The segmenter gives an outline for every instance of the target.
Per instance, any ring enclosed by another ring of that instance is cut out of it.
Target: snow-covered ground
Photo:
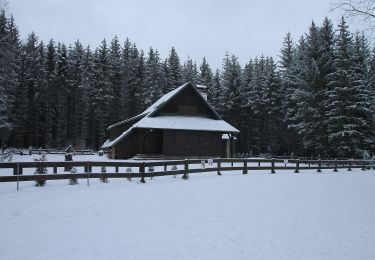
[[[146,185],[135,181],[112,179],[106,184],[93,179],[87,187],[85,180],[81,180],[79,185],[69,186],[66,181],[48,181],[46,187],[34,187],[34,182],[22,182],[20,191],[16,191],[14,183],[0,183],[0,259],[193,259],[375,259],[375,172],[355,170],[351,173],[341,169],[338,173],[327,170],[322,173],[307,170],[297,174],[287,171],[274,174],[258,171],[243,175],[238,172],[226,172],[221,176],[211,173],[191,174],[187,181],[169,176],[146,179]]]

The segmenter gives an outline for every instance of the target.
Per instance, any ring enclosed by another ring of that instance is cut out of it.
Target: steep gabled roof
[[[108,129],[127,123],[134,121],[137,121],[127,130],[113,140],[107,140],[102,146],[102,150],[113,146],[127,136],[134,128],[148,128],[171,129],[193,130],[235,133],[240,132],[238,130],[223,120],[200,93],[193,84],[189,82],[169,92],[160,98],[142,113],[136,116],[110,126]],[[201,100],[214,115],[216,119],[193,116],[185,117],[187,116],[163,116],[151,117],[159,111],[180,92],[190,86]]]
[[[221,118],[208,102],[201,94],[197,89],[192,83],[188,82],[163,96],[145,111],[143,112],[145,113],[149,112],[148,116],[151,116],[155,114],[159,111],[170,101],[179,93],[186,88],[190,86],[200,99],[214,115],[217,119],[221,119]]]

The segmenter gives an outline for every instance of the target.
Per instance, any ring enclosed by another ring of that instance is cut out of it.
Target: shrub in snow
[[[175,165],[174,164],[171,168],[172,171],[176,171],[177,170],[177,166]],[[173,175],[174,178],[176,178],[176,175]]]
[[[72,153],[68,153],[68,151],[65,155],[65,161],[73,161],[73,157]],[[65,166],[64,169],[64,171],[69,171],[73,168],[70,166]]]
[[[154,173],[155,170],[153,166],[149,166],[151,167],[148,167],[148,173]],[[153,177],[154,176],[151,176],[151,180]]]
[[[102,174],[101,178],[100,176],[100,181],[104,183],[108,183],[108,179],[105,174],[106,172],[105,166],[102,166],[101,170]]]
[[[34,174],[37,175],[46,175],[47,173],[47,168],[45,167],[40,166],[36,168]],[[41,178],[35,181],[36,182],[35,186],[40,186],[40,187],[45,185],[46,184],[46,180],[45,178]],[[38,159],[33,159],[37,162],[43,162],[47,161],[46,156],[46,154],[44,154]]]
[[[69,179],[69,185],[74,185],[78,184],[78,178],[73,176]],[[70,171],[70,173],[74,173],[73,174],[77,173],[77,169],[73,167]]]
[[[132,173],[133,171],[131,167],[127,167],[126,169],[126,173]],[[131,177],[127,177],[127,180],[130,181],[131,181]]]

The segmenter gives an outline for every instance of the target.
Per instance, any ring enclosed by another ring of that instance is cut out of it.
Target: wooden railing
[[[290,170],[298,174],[302,170],[316,170],[320,172],[324,169],[332,169],[334,172],[344,168],[349,171],[353,168],[360,168],[363,170],[370,168],[374,169],[374,161],[366,160],[289,160],[286,165],[280,165],[286,161],[278,159],[215,159],[211,161],[213,165],[208,165],[208,160],[205,160],[205,166],[196,168],[190,166],[202,164],[202,160],[195,159],[185,160],[160,161],[146,162],[132,162],[110,161],[91,161],[47,162],[24,162],[0,163],[0,168],[9,170],[6,175],[0,175],[0,182],[18,182],[25,181],[50,180],[57,180],[77,178],[78,179],[87,179],[87,185],[90,178],[140,178],[140,182],[145,183],[145,178],[150,177],[174,175],[182,175],[182,179],[188,179],[190,173],[211,172],[215,172],[219,175],[226,171],[239,171],[246,175],[249,171],[268,170],[272,173],[276,173],[279,170]],[[30,175],[23,174],[25,169],[35,169],[39,167],[52,168],[53,174],[45,174],[41,175],[29,174]],[[58,173],[58,168],[69,168],[76,167],[84,170],[80,173]],[[106,167],[113,167],[114,171],[108,173]],[[93,171],[93,167],[99,167],[100,171]],[[157,171],[155,167],[160,167]]]

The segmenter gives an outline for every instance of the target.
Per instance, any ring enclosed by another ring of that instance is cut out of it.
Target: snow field
[[[249,172],[248,176],[237,172],[225,172],[221,177],[214,173],[194,174],[186,181],[170,176],[146,179],[146,184],[133,181],[110,179],[108,185],[92,179],[88,188],[82,179],[79,185],[69,186],[66,181],[48,181],[46,187],[36,188],[33,182],[21,182],[21,190],[17,193],[13,183],[0,183],[1,206],[0,215],[0,259],[194,259],[374,259],[375,226],[373,222],[375,215],[375,172],[355,170],[351,172],[326,170],[321,173],[307,171],[297,174],[282,170],[275,174],[265,174],[269,171]]]

